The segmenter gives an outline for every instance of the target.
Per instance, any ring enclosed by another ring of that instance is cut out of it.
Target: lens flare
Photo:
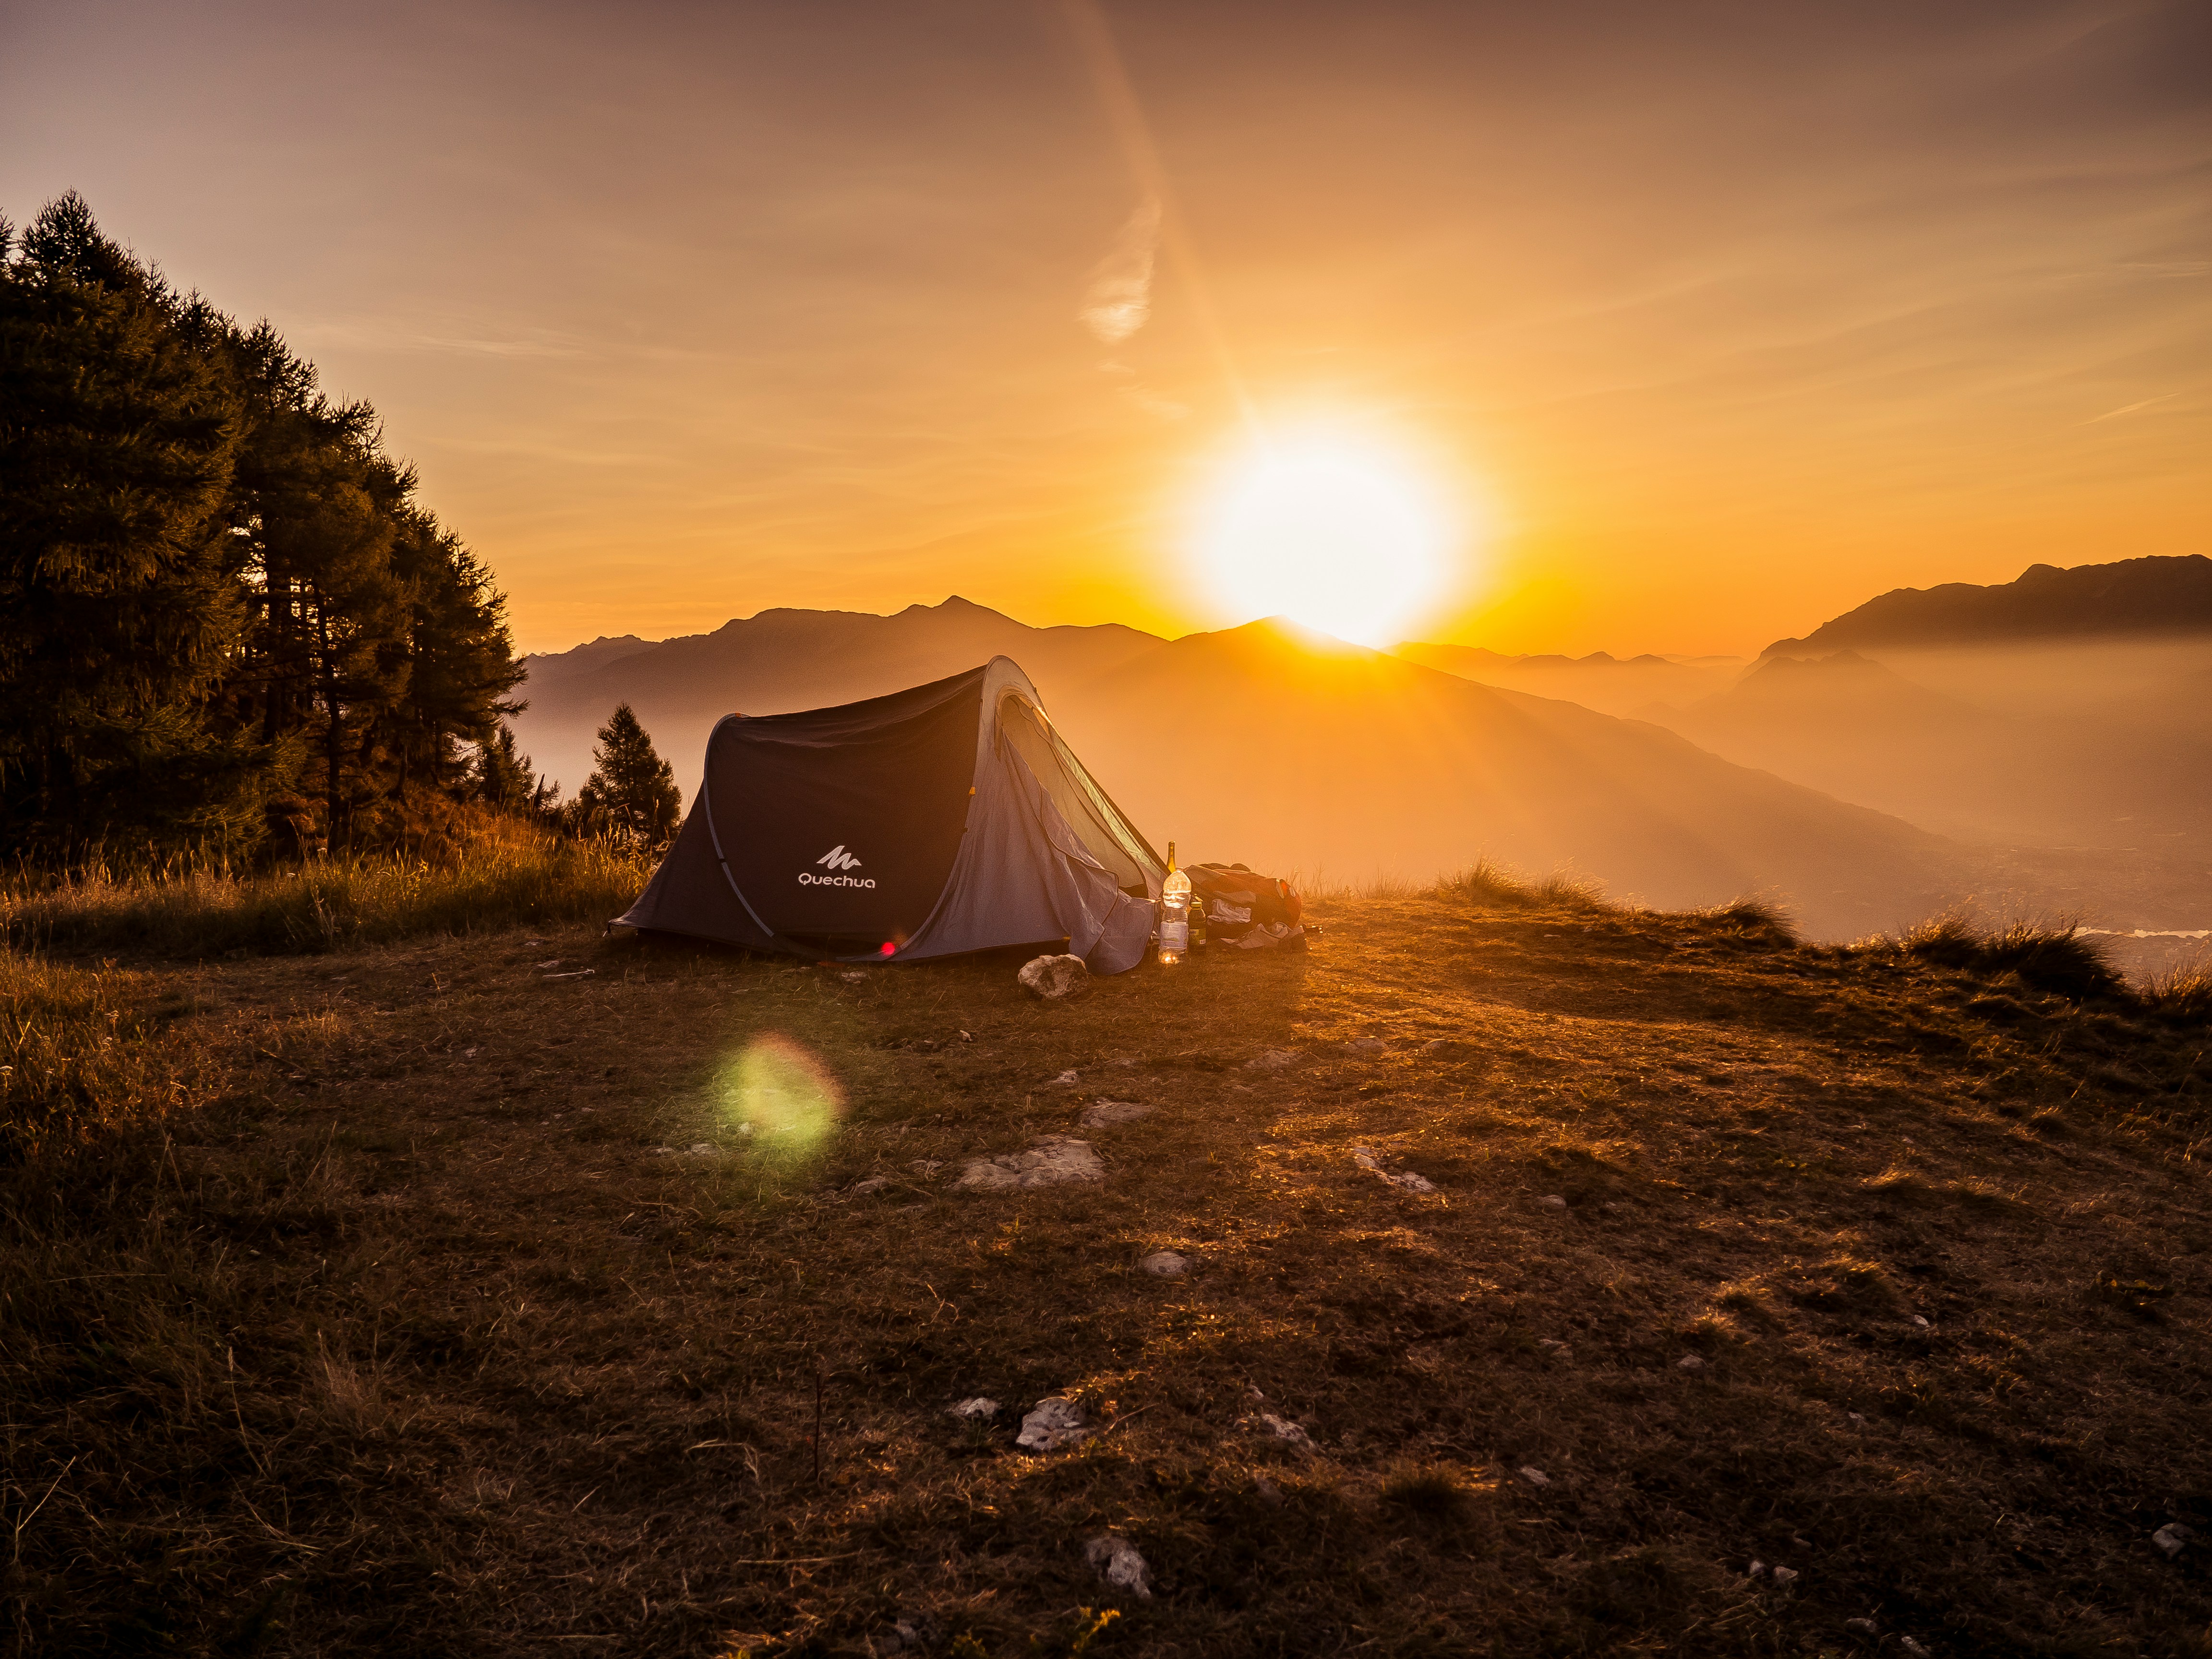
[[[797,1161],[811,1156],[836,1127],[844,1107],[843,1092],[827,1067],[808,1048],[781,1035],[769,1034],[752,1039],[718,1074],[714,1090],[725,1119],[766,1157],[779,1161]]]

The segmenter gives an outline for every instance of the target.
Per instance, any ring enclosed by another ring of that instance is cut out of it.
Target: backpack
[[[1258,928],[1272,945],[1298,935],[1303,904],[1298,892],[1287,880],[1260,874],[1242,865],[1200,864],[1182,866],[1193,884],[1194,897],[1203,904],[1208,936],[1229,943],[1238,943]]]

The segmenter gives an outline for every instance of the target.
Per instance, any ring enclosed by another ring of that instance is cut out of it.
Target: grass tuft
[[[1955,913],[1930,920],[1909,931],[1897,942],[1907,953],[1923,960],[1991,980],[2010,973],[2031,989],[2058,994],[2074,1001],[2122,996],[2125,985],[2099,945],[2082,933],[2077,922],[2046,924],[2017,921],[1988,932],[1978,927],[1968,915]]]
[[[79,1144],[90,1137],[157,1119],[185,1097],[171,1057],[155,1051],[161,1020],[145,1009],[144,988],[137,975],[108,968],[89,969],[64,965],[10,950],[0,954],[0,1147],[17,1160]]]
[[[611,842],[566,841],[519,826],[476,843],[450,862],[380,854],[322,860],[295,868],[249,873],[203,865],[132,878],[96,863],[58,878],[21,872],[0,890],[0,936],[15,947],[85,951],[125,951],[176,958],[314,954],[426,935],[453,935],[611,917],[628,907],[650,875],[650,861]]]
[[[2212,1021],[2212,959],[2201,959],[2172,969],[2155,978],[2139,993],[2139,1000],[2149,1012],[2180,1024],[2202,1024]]]

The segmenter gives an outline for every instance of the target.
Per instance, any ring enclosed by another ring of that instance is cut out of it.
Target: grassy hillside
[[[890,1654],[1018,1654],[1855,1653],[2165,1655],[2212,1651],[2212,1450],[2208,1450],[2206,1007],[2112,997],[2066,947],[1945,931],[1856,951],[1798,947],[1757,912],[1657,916],[1474,884],[1453,893],[1331,903],[1309,955],[1215,957],[1110,980],[1069,1006],[1025,1000],[1008,959],[845,972],[600,939],[589,926],[376,945],[331,954],[84,970],[9,957],[8,1111],[50,1126],[7,1165],[0,1249],[9,1643],[16,1652]],[[1053,1133],[1089,1142],[1104,1179],[1022,1192],[959,1191],[965,1161],[1014,1153]],[[1075,1401],[1094,1432],[1043,1455],[1015,1447],[1020,1416],[1044,1397]],[[1085,1550],[1121,1536],[1149,1564],[1149,1597],[1104,1583]],[[67,1050],[110,1069],[73,1084],[35,1056]],[[1079,1127],[1099,1098],[1150,1109],[1108,1127]],[[2198,1536],[2170,1560],[2153,1534],[2179,1522]],[[1188,1258],[1180,1280],[1139,1267],[1163,1249]],[[947,1414],[975,1395],[1004,1404],[988,1422]]]

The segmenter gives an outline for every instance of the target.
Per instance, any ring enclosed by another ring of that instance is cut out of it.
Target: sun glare
[[[1386,452],[1334,437],[1317,437],[1261,444],[1237,460],[1200,524],[1197,550],[1218,600],[1241,621],[1278,614],[1355,643],[1381,647],[1395,642],[1399,627],[1437,597],[1444,582],[1449,528],[1434,494],[1412,469]]]

